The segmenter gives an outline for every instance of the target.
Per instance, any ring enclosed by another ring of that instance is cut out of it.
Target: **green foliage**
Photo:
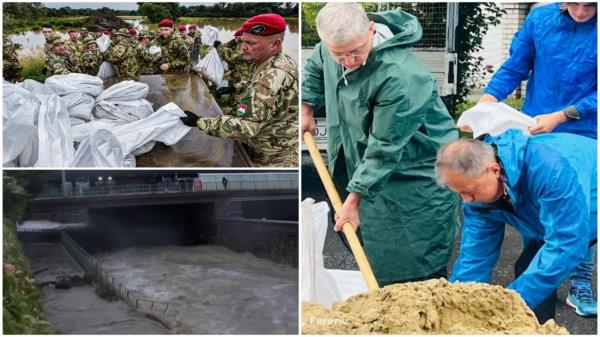
[[[40,52],[35,54],[29,55],[23,57],[19,57],[19,62],[23,68],[21,72],[23,78],[36,80],[37,81],[42,82],[52,74],[44,73],[44,69],[45,65],[44,60],[44,56],[42,52]]]
[[[176,20],[176,17],[172,16],[172,14],[166,6],[162,4],[152,3],[142,3],[139,7],[139,13],[144,16],[145,16],[147,21],[151,23],[158,23],[164,19],[169,19]]]
[[[235,17],[248,18],[255,15],[269,13],[274,13],[286,17],[298,17],[298,3],[290,2],[271,3],[269,2],[221,2],[211,5],[203,5],[186,7],[182,7],[183,12],[181,16],[196,17]]]
[[[481,82],[484,77],[486,70],[482,63],[482,59],[473,55],[482,49],[482,38],[487,32],[490,26],[499,25],[501,16],[506,12],[495,3],[490,2],[482,3],[473,3],[461,2],[459,5],[459,22],[456,33],[456,49],[458,56],[458,92],[455,99],[457,104],[464,103],[467,99],[472,89],[481,86]]]
[[[28,199],[27,194],[14,177],[4,175],[3,180],[4,215],[3,222],[3,334],[48,334],[55,333],[45,319],[45,314],[42,303],[42,295],[35,283],[27,260],[23,253],[22,248],[16,236],[16,223],[21,217],[27,205]]]

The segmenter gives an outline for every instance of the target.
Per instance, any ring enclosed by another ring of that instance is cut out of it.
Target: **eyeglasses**
[[[369,35],[369,36],[365,42],[358,48],[357,48],[350,52],[346,53],[335,53],[331,52],[332,57],[337,63],[341,63],[342,62],[347,58],[356,58],[368,55],[370,51],[371,43],[371,36],[373,35]]]

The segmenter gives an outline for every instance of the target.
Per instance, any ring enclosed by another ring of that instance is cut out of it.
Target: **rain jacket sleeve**
[[[510,49],[510,57],[505,61],[489,83],[483,93],[490,94],[500,101],[505,99],[509,94],[517,88],[522,81],[527,80],[530,72],[532,70],[535,56],[535,49],[533,37],[533,27],[534,21],[531,14],[526,19],[524,25],[513,37]]]
[[[574,104],[577,109],[579,113],[581,118],[590,119],[594,118],[597,114],[597,91],[593,90],[591,93],[580,100]]]
[[[549,154],[547,150],[525,160],[530,163],[527,176],[530,180],[527,185],[532,194],[532,200],[538,200],[540,211],[540,221],[544,228],[544,244],[535,256],[523,274],[510,284],[508,288],[518,291],[530,308],[534,308],[538,305],[569,276],[583,259],[587,251],[590,235],[589,222],[589,207],[583,187],[578,182],[576,170],[563,158],[548,158]]]
[[[311,105],[315,111],[323,108],[325,104],[324,85],[323,60],[322,53],[327,52],[320,43],[315,48],[311,56],[307,61],[304,67],[303,72],[302,95],[302,102]]]
[[[450,279],[451,282],[457,281],[466,282],[472,281],[477,282],[489,283],[491,279],[492,273],[500,255],[505,229],[504,221],[491,217],[485,217],[470,205],[463,204],[464,219],[459,256],[455,263],[453,269]]]
[[[435,84],[431,75],[417,72],[406,74],[399,76],[391,69],[378,86],[379,91],[375,96],[372,112],[372,122],[366,150],[347,187],[348,192],[356,192],[368,200],[381,190],[385,185],[392,172],[399,166],[406,146],[409,141],[424,122],[425,113],[430,109],[435,109],[436,96],[432,94]]]

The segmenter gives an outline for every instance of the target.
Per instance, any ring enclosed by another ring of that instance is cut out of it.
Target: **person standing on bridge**
[[[398,10],[376,13],[368,16],[359,3],[328,3],[319,12],[316,19],[317,31],[322,43],[317,44],[305,67],[302,88],[302,132],[314,133],[316,126],[313,117],[313,110],[326,110],[328,133],[328,153],[329,167],[338,191],[348,191],[343,206],[336,216],[335,230],[339,231],[345,222],[350,222],[362,235],[365,249],[377,280],[380,286],[423,279],[445,277],[458,227],[457,218],[458,200],[456,195],[436,184],[434,170],[436,151],[443,145],[456,139],[458,134],[453,121],[439,96],[436,80],[409,48],[423,36],[421,26],[414,16]]]
[[[186,117],[181,118],[185,125],[197,127],[211,136],[240,140],[247,146],[252,161],[259,166],[297,167],[298,163],[298,79],[296,62],[282,51],[286,23],[284,18],[276,14],[260,14],[249,19],[241,26],[243,59],[252,62],[252,76],[248,81],[236,110],[224,108],[225,116],[200,118],[195,114],[186,110]]]

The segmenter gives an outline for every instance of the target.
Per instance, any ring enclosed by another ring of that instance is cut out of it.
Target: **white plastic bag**
[[[302,237],[301,256],[301,260],[302,264],[300,269],[301,279],[301,301],[308,301],[317,302],[327,307],[331,307],[333,303],[341,300],[341,296],[337,286],[334,280],[325,270],[322,253],[327,229],[327,215],[330,210],[326,202],[315,203],[313,199],[306,199],[301,203],[302,219],[302,224],[300,227],[300,236]]]
[[[224,75],[224,69],[222,61],[216,49],[212,49],[198,64],[193,67],[194,70],[201,73],[205,77],[216,86],[220,85]]]
[[[27,79],[22,82],[18,84],[20,86],[30,92],[36,94],[49,94],[56,93],[51,89],[46,86],[42,83],[29,79]]]
[[[109,48],[110,44],[110,36],[108,35],[102,34],[102,36],[96,40],[97,46],[98,44],[98,48],[101,52],[105,52]]]
[[[145,98],[148,94],[149,88],[147,84],[129,80],[127,81],[123,81],[111,86],[97,95],[96,100],[98,102],[105,100],[112,101],[129,101],[141,99]]]
[[[33,166],[37,160],[37,148],[38,144],[37,131],[37,120],[39,111],[40,103],[39,99],[33,94],[17,85],[5,83],[3,86],[3,166]]]
[[[92,119],[92,110],[95,104],[95,100],[93,96],[80,92],[75,92],[61,96],[61,97],[65,102],[70,117],[77,118],[88,121]]]
[[[151,103],[144,99],[128,101],[109,101],[105,100],[96,104],[94,108],[94,116],[99,119],[108,119],[123,123],[131,122],[145,118],[152,114],[154,112]]]
[[[57,95],[52,94],[50,95],[36,95],[40,101],[40,106],[38,118],[38,133],[39,143],[38,160],[35,166],[42,167],[68,167],[72,165],[74,157],[74,148],[68,112],[63,100]]]
[[[219,36],[218,34],[218,30],[209,27],[205,27],[205,33],[201,35],[204,39],[205,44],[209,46],[213,46],[215,41],[217,41]]]
[[[113,64],[107,61],[104,61],[99,68],[99,70],[97,76],[98,77],[102,79],[105,79],[116,75],[116,70]]]
[[[498,103],[490,102],[485,103],[479,103],[462,113],[457,122],[458,127],[468,126],[473,132],[474,138],[486,133],[492,136],[496,136],[512,128],[520,129],[529,135],[528,127],[533,126],[537,123],[535,119],[501,102]]]
[[[75,167],[124,167],[127,165],[131,165],[131,161],[126,161],[119,142],[115,135],[105,129],[101,129],[96,131],[90,136],[80,143],[75,155],[74,164]]]
[[[46,79],[45,82],[46,87],[51,89],[59,95],[64,95],[76,92],[81,92],[96,97],[104,90],[102,78],[85,74],[75,73],[71,73],[66,75],[55,75]]]
[[[161,48],[158,46],[153,45],[148,48],[149,53],[153,55],[161,55]]]

